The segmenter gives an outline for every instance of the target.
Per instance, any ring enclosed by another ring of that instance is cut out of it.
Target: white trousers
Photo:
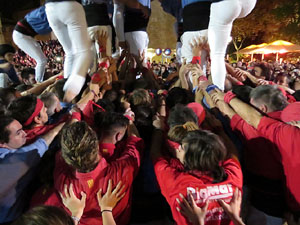
[[[9,87],[9,80],[10,82],[9,76],[5,73],[0,73],[0,88],[4,88]]]
[[[83,86],[87,72],[91,63],[92,58],[91,45],[91,41],[88,35],[87,26],[84,9],[83,9],[82,5],[75,1],[64,1],[60,2],[54,2],[46,3],[46,12],[49,23],[52,29],[62,46],[65,52],[64,73],[64,78],[72,77],[72,79],[68,79],[65,85],[64,90],[72,90],[73,93],[78,94]]]
[[[230,40],[230,36],[232,28],[233,21],[237,18],[242,18],[248,15],[252,11],[256,4],[256,0],[223,0],[223,1],[212,3],[211,6],[210,18],[208,30],[208,39],[210,47],[211,67],[211,71],[213,83],[219,87],[220,89],[224,90],[224,85],[226,76],[226,72],[224,59],[226,51],[227,46]]]
[[[203,39],[203,41],[207,41],[208,32],[207,28],[206,30],[196,31],[192,31],[184,32],[182,36],[181,37],[182,46],[181,49],[181,61],[186,60],[186,63],[190,63],[192,61],[193,57],[192,49],[190,44],[194,42],[194,40],[196,40],[200,38],[200,40]],[[201,53],[201,66],[204,72],[206,72],[206,64],[207,52],[204,50],[202,50]]]
[[[144,51],[145,51],[145,63],[147,60],[147,50],[149,42],[149,40],[147,32],[143,31],[136,31],[132,32],[126,32],[125,35],[125,39],[128,44],[129,44],[130,52],[131,53],[138,56]]]
[[[112,54],[112,30],[111,26],[91,26],[93,27],[88,27],[88,34],[92,42],[92,48],[93,58],[92,63],[90,67],[90,73],[92,73],[96,71],[98,59],[99,57],[99,49],[98,38],[101,33],[106,33],[108,37],[107,39],[105,49],[106,47],[106,54],[107,56],[111,56]]]
[[[35,73],[35,78],[37,82],[42,82],[43,80],[46,64],[47,66],[47,59],[42,50],[39,44],[33,37],[26,35],[23,34],[18,31],[14,30],[13,33],[13,40],[16,45],[28,55],[33,58],[36,62]]]

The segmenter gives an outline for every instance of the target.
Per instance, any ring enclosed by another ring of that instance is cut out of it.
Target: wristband
[[[195,56],[192,58],[192,62],[190,63],[195,64],[200,64],[201,62],[201,57],[199,56]]]
[[[236,97],[236,95],[230,91],[228,91],[224,96],[224,102],[228,104],[229,104],[232,99]]]
[[[217,88],[217,89],[219,88],[215,85],[209,85],[206,89],[207,94],[208,93],[213,90]]]
[[[112,214],[112,210],[103,210],[102,209],[101,214],[104,212],[111,212]]]
[[[105,62],[101,62],[103,63],[99,63],[99,68],[108,68],[109,67],[107,63]]]
[[[76,221],[79,225],[80,221],[80,218],[73,216],[70,217],[74,220],[72,221]]]
[[[106,51],[107,50],[103,47],[100,47],[99,49],[99,53],[100,51],[101,53]]]

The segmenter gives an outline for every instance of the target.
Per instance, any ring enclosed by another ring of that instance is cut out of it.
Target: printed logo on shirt
[[[191,192],[192,195],[194,199],[197,204],[205,202],[208,200],[212,200],[228,198],[233,196],[233,189],[231,184],[223,184],[225,185],[220,185],[208,186],[205,188],[200,188],[202,189],[191,187],[187,187],[187,192]]]
[[[91,188],[94,186],[94,181],[95,180],[91,179],[87,181],[88,187]]]

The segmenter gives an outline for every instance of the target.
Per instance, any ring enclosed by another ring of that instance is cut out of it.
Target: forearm
[[[48,146],[50,145],[53,140],[57,135],[60,131],[64,125],[66,123],[62,123],[58,125],[51,130],[46,134],[41,137],[45,140],[45,141]]]
[[[257,129],[258,126],[262,117],[263,117],[261,113],[260,113],[254,108],[238,99],[239,98],[233,98],[229,103],[236,113],[249,124],[255,128]]]
[[[110,212],[106,211],[102,213],[102,217],[103,225],[116,225],[115,220],[114,220],[112,212]]]

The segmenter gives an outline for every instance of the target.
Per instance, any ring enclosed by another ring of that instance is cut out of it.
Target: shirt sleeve
[[[168,188],[170,183],[174,182],[175,179],[176,169],[175,167],[171,167],[170,163],[167,159],[163,157],[160,157],[154,161],[154,168],[157,180],[159,185],[161,189],[161,191],[166,197],[168,192],[169,192]]]
[[[36,150],[37,150],[39,155],[40,155],[41,158],[48,149],[48,146],[44,139],[42,138],[40,138],[38,139],[33,143],[29,145],[19,148],[15,153],[22,153],[31,151]]]
[[[126,143],[124,147],[124,149],[120,156],[115,162],[117,164],[124,166],[132,166],[137,170],[140,166],[140,155],[144,147],[144,143],[142,139],[137,137],[131,136],[127,138]]]
[[[298,151],[300,136],[300,131],[297,127],[283,123],[283,122],[272,119],[267,117],[263,117],[260,122],[258,126],[258,129],[259,133],[272,142],[277,145],[283,156],[293,160],[291,160],[291,162],[298,161],[293,158],[299,155]]]
[[[237,131],[239,131],[247,140],[257,138],[259,137],[259,134],[255,128],[250,125],[237,114],[233,116],[230,122],[230,127],[231,125],[232,130]]]
[[[243,183],[243,176],[240,163],[239,163],[238,159],[232,158],[230,158],[223,163],[223,167],[225,171],[228,176],[228,179],[230,179],[234,185],[238,187],[240,189],[242,189]]]

